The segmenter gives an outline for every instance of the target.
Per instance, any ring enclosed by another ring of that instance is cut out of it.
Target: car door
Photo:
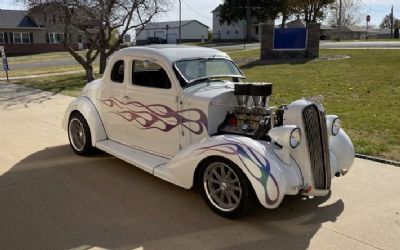
[[[178,109],[178,100],[176,87],[171,80],[171,74],[161,62],[144,58],[131,58],[129,61],[130,67],[129,82],[126,86],[124,97],[129,104],[129,110],[127,114],[126,124],[127,138],[129,144],[136,147],[162,155],[169,156],[174,156],[180,149],[180,117]]]
[[[99,112],[107,135],[109,139],[123,143],[127,143],[124,141],[125,135],[125,120],[123,115],[123,111],[124,105],[123,94],[125,89],[124,85],[127,77],[125,73],[127,65],[125,60],[123,58],[115,60],[109,62],[111,66],[111,70],[106,72],[103,78],[103,83],[101,88],[99,92],[98,103],[99,101]]]

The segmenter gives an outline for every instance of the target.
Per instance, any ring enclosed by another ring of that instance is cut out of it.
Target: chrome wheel
[[[242,196],[242,189],[240,183],[239,178],[236,174],[231,167],[224,163],[218,162],[214,162],[208,166],[203,176],[203,181],[204,189],[209,200],[215,207],[222,211],[227,212],[231,211],[235,209],[239,206]]]
[[[80,151],[82,151],[84,149],[86,142],[86,137],[84,127],[80,120],[76,118],[72,118],[70,121],[69,126],[69,133],[70,141],[75,150]]]

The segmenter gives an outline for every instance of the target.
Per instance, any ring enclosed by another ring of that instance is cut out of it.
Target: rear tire
[[[73,151],[79,155],[90,155],[95,152],[95,148],[92,146],[90,129],[85,118],[84,118],[82,114],[76,112],[71,114],[68,125],[68,135],[70,144]]]
[[[246,176],[238,166],[232,162],[222,157],[216,157],[204,163],[201,167],[198,177],[198,185],[207,204],[213,211],[221,216],[228,218],[234,218],[242,216],[247,213],[252,206],[254,201],[253,196],[253,190]]]

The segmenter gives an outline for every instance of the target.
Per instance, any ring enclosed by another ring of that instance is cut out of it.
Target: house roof
[[[170,28],[179,28],[179,21],[169,21],[165,22],[155,22],[149,23],[145,25],[144,30],[155,29],[165,29],[168,24],[169,29]],[[182,26],[184,26],[190,23],[195,22],[196,22],[205,27],[209,28],[208,26],[196,20],[182,20],[181,23]],[[141,30],[141,28],[139,28],[135,30]]]
[[[39,28],[39,26],[27,16],[28,12],[27,10],[4,10],[0,9],[0,28]]]
[[[211,12],[211,13],[218,12],[220,11],[221,7],[220,5],[217,7],[212,11]]]
[[[301,19],[297,19],[292,21],[291,21],[287,23],[286,22],[286,27],[289,28],[305,28],[307,25],[305,21],[306,20]]]

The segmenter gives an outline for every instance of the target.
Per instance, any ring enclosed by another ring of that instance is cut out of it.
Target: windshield
[[[192,83],[199,80],[228,77],[235,78],[245,78],[235,64],[231,61],[227,59],[221,58],[200,58],[198,59],[183,60],[175,63],[176,68],[180,74],[188,84]]]

